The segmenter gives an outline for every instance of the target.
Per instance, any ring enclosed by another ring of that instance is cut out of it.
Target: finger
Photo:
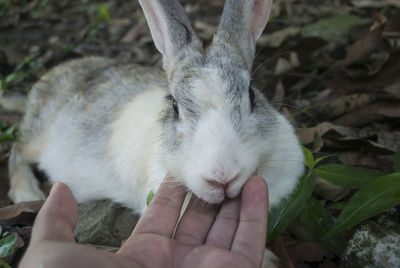
[[[206,244],[214,245],[221,248],[230,249],[235,234],[238,226],[240,214],[240,199],[238,196],[237,198],[224,200],[225,201],[211,229],[208,234],[206,241]]]
[[[267,228],[268,208],[268,197],[267,186],[264,180],[258,176],[254,176],[247,181],[243,189],[242,194],[240,216],[240,221],[238,227],[232,246],[231,250],[243,255],[254,262],[258,266],[260,266],[263,258],[263,253],[265,248]]]
[[[186,193],[186,189],[171,178],[166,178],[160,186],[149,206],[144,213],[137,224],[131,236],[142,233],[152,233],[161,235],[171,237],[176,225]]]
[[[32,236],[32,242],[35,243],[39,241],[50,240],[63,241],[70,242],[74,241],[73,231],[75,227],[77,220],[78,208],[77,203],[70,189],[64,183],[55,183],[52,187],[48,197],[37,216],[33,227]]]
[[[193,196],[190,201],[185,212],[180,221],[175,234],[175,239],[181,243],[185,245],[192,246],[198,246],[204,244],[205,239],[214,221],[217,210],[217,205],[213,205],[206,203],[202,200],[195,196]]]
[[[143,267],[132,258],[118,256],[110,252],[103,250],[99,250],[95,248],[75,243],[70,243],[54,241],[45,241],[35,246],[34,248],[30,247],[22,259],[18,267],[20,268],[43,267],[72,268],[103,267],[124,268]]]

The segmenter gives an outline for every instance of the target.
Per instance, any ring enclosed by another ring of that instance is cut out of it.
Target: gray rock
[[[400,267],[400,215],[399,211],[395,209],[391,209],[391,210],[383,214],[375,221],[369,221],[361,225],[354,234],[349,242],[343,257],[341,267],[364,268],[380,267],[384,268],[391,267],[391,268]]]
[[[102,200],[100,201],[94,201],[79,205],[78,222],[74,234],[78,242],[99,245],[115,247],[120,247],[122,242],[130,235],[140,216],[133,214],[132,211],[108,200]]]

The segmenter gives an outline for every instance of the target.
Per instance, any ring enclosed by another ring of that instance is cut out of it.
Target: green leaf
[[[314,166],[318,164],[320,162],[326,159],[334,156],[334,154],[328,154],[330,155],[326,155],[319,158],[315,160],[314,165]]]
[[[268,242],[272,240],[285,230],[294,220],[300,212],[305,208],[306,202],[310,197],[312,193],[314,186],[314,178],[310,175],[306,175],[301,178],[299,183],[297,187],[290,197],[284,201],[276,207],[272,208],[269,214],[268,223],[268,236],[267,234]]]
[[[352,198],[348,202],[337,219],[335,224],[326,236],[327,237],[341,231],[350,229],[363,221],[380,213],[392,207],[400,204],[400,173],[394,173],[379,178],[371,182],[354,194]]]
[[[376,170],[357,167],[353,167],[339,164],[325,164],[327,165],[322,165],[314,169],[313,172],[319,177],[328,181],[332,183],[343,187],[352,189],[356,188],[357,189],[361,188],[373,180],[383,176],[387,174],[387,173]]]
[[[346,202],[338,202],[331,204],[329,207],[329,209],[343,209],[346,204]]]
[[[147,198],[147,200],[146,203],[148,207],[150,203],[154,196],[154,194],[153,190],[151,190],[148,195]]]
[[[303,146],[302,147],[302,148],[305,160],[305,164],[308,168],[312,169],[314,165],[314,161],[312,152],[307,148]]]
[[[11,266],[5,262],[0,259],[0,267],[7,268],[11,268]]]
[[[337,234],[328,238],[324,238],[325,236],[334,224],[334,220],[328,211],[320,204],[318,200],[312,197],[307,203],[306,208],[300,213],[299,218],[300,222],[305,229],[318,241],[324,246],[334,253],[340,257],[343,253],[345,249],[346,245],[344,238],[341,235]]]
[[[18,123],[17,123],[8,127],[4,130],[1,129],[0,132],[0,146],[3,142],[8,141],[14,141],[16,138],[15,132],[18,125]],[[4,128],[4,122],[0,122],[0,128]]]
[[[16,244],[17,239],[17,235],[16,234],[12,234],[5,237],[0,240],[0,258],[3,258],[8,256],[12,254],[14,250],[14,248]]]
[[[386,4],[381,8],[380,12],[381,14],[386,16],[386,15],[390,9],[390,4]]]
[[[394,161],[394,171],[396,172],[400,172],[400,147],[399,147],[396,152],[395,154]]]
[[[99,23],[103,22],[108,23],[110,22],[110,18],[108,6],[104,4],[102,5],[100,5],[97,12],[97,23]]]
[[[330,42],[337,42],[341,43],[346,41],[349,31],[352,27],[370,22],[370,20],[362,18],[355,16],[344,14],[339,14],[331,17],[322,19],[310,24],[305,26],[301,31],[302,37],[318,37],[326,40]]]

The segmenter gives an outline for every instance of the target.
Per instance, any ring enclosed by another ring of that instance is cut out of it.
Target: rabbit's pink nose
[[[212,186],[216,188],[223,189],[221,190],[226,190],[230,184],[236,180],[239,176],[240,175],[237,175],[230,180],[225,180],[224,182],[213,180],[215,179],[206,179],[206,182]]]

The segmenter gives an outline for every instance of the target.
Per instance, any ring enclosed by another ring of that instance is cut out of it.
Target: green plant
[[[5,261],[1,260],[1,258],[4,258],[9,256],[13,254],[15,246],[16,246],[17,236],[16,234],[11,234],[5,233],[0,240],[0,262],[0,267],[9,268],[11,268]]]
[[[0,150],[3,146],[4,142],[11,141],[15,141],[17,137],[16,133],[18,125],[18,123],[16,123],[10,126],[5,122],[4,121],[0,121]]]
[[[110,22],[110,18],[109,9],[107,5],[103,4],[104,5],[99,5],[97,12],[96,17],[95,23],[97,24],[104,23],[108,23]]]
[[[153,198],[155,194],[154,194],[153,190],[151,190],[148,195],[147,198],[146,203],[148,207]]]
[[[85,42],[91,41],[95,39],[102,26],[109,23],[110,21],[110,15],[108,6],[104,4],[100,5],[95,5],[96,11],[96,15],[94,20],[90,26],[85,38]]]
[[[22,81],[22,80],[31,75],[38,69],[42,66],[42,64],[37,58],[37,56],[27,56],[14,68],[13,72],[5,76],[3,79],[1,75],[0,76],[0,92],[2,93],[11,83],[16,82]]]
[[[342,235],[343,231],[349,230],[362,222],[387,210],[395,206],[400,205],[400,148],[396,151],[394,165],[394,173],[388,174],[379,170],[354,167],[338,164],[329,164],[316,166],[323,160],[332,155],[330,155],[314,160],[313,153],[304,147],[305,163],[308,168],[307,174],[301,179],[299,185],[292,195],[277,208],[271,211],[269,218],[268,235],[268,240],[270,241],[282,232],[297,218],[304,229],[308,231],[318,241],[337,255],[341,256],[345,248],[345,241]],[[321,204],[319,200],[311,196],[313,185],[310,181],[313,181],[313,175],[318,177],[336,185],[351,189],[357,189],[353,196],[346,202],[339,202],[331,204],[329,208],[342,209],[338,217],[333,217],[327,208]]]

